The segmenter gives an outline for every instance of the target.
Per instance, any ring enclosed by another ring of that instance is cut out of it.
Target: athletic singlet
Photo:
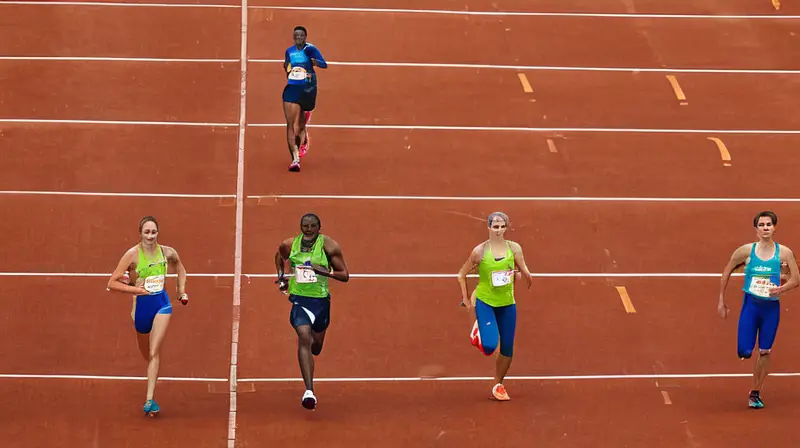
[[[760,259],[756,254],[756,247],[757,243],[753,243],[750,255],[750,259],[744,270],[744,282],[743,291],[757,297],[767,300],[778,300],[778,297],[769,297],[769,289],[780,286],[780,273],[781,269],[780,254],[780,247],[776,242],[774,256],[767,260]]]
[[[314,265],[323,267],[325,270],[329,270],[329,262],[324,250],[324,235],[319,234],[310,252],[305,252],[301,251],[301,242],[304,235],[300,234],[294,238],[290,252],[289,259],[291,264],[292,272],[290,277],[288,290],[289,294],[315,298],[325,298],[329,296],[328,281],[328,277],[322,276],[317,276],[312,270],[303,268],[298,266],[314,264]]]
[[[143,250],[140,243],[138,246],[138,261],[136,269],[139,278],[144,279],[144,283],[143,287],[152,294],[161,293],[164,289],[167,272],[167,262],[164,256],[162,248],[159,244],[155,247],[157,248],[155,258],[150,258]]]
[[[488,242],[484,244],[484,251],[482,259],[478,266],[479,280],[476,290],[476,297],[485,303],[491,306],[496,307],[511,305],[515,303],[514,295],[515,263],[514,255],[508,242],[506,242],[506,252],[504,257],[498,261],[493,257],[490,244]]]

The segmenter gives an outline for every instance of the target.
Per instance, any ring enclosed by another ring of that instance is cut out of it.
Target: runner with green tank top
[[[529,289],[532,283],[531,275],[526,265],[521,247],[518,243],[503,239],[508,227],[508,218],[504,213],[496,212],[488,216],[489,239],[475,247],[459,272],[458,277],[462,293],[462,304],[470,309],[474,306],[476,320],[470,333],[471,343],[487,356],[492,355],[499,346],[492,396],[495,400],[506,401],[510,399],[503,382],[510,366],[513,353],[516,323],[515,281],[521,271]],[[466,275],[476,267],[478,272],[478,283],[474,295],[474,304],[467,294]]]
[[[153,216],[145,216],[139,223],[140,242],[127,250],[120,260],[107,285],[107,290],[134,295],[131,315],[136,333],[138,347],[142,356],[148,364],[146,401],[143,410],[146,415],[153,417],[160,413],[160,406],[153,400],[160,362],[160,349],[166,334],[173,310],[165,287],[169,265],[173,266],[177,275],[177,291],[180,302],[186,306],[189,297],[185,292],[187,273],[176,249],[158,243],[158,223]],[[134,285],[129,284],[130,279],[122,280],[128,272],[134,281]]]
[[[330,313],[331,301],[329,287],[329,278],[344,282],[349,281],[349,273],[338,243],[326,235],[320,234],[321,222],[315,214],[305,214],[300,221],[301,233],[295,237],[284,240],[280,245],[275,257],[279,289],[289,296],[289,300],[292,304],[289,320],[298,337],[298,360],[306,389],[301,402],[306,409],[315,409],[317,402],[313,386],[314,357],[320,354],[323,347],[325,335],[330,324]],[[286,278],[285,265],[288,260],[290,266],[289,279]]]

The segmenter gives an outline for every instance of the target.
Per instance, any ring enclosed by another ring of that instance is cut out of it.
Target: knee
[[[481,346],[482,351],[484,355],[489,356],[490,356],[495,352],[497,348],[497,344],[495,343],[482,343]]]
[[[769,357],[771,353],[771,349],[763,349],[759,350],[759,356],[762,357],[768,358]]]
[[[301,347],[311,347],[313,342],[313,340],[310,333],[302,331],[298,331],[297,333],[298,339],[298,345]]]
[[[316,342],[315,342],[311,344],[311,351],[314,356],[317,356],[321,354],[323,346],[322,343]]]
[[[296,137],[297,136],[301,133],[303,127],[302,126],[302,125],[295,123],[293,126],[293,131]]]
[[[752,356],[752,350],[740,350],[738,353],[739,357],[742,359],[750,359]]]

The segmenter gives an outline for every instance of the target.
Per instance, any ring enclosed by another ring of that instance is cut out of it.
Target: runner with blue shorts
[[[797,287],[800,277],[795,257],[790,249],[773,241],[773,236],[778,223],[778,216],[769,210],[757,214],[753,221],[759,241],[740,246],[734,252],[722,273],[717,311],[722,318],[726,318],[730,310],[723,299],[731,273],[740,266],[744,265],[743,301],[738,324],[737,347],[738,356],[742,359],[750,359],[757,341],[760,355],[755,363],[753,385],[749,397],[749,407],[756,409],[764,408],[764,404],[760,393],[767,375],[770,362],[770,355],[778,329],[780,317],[780,305],[779,296]],[[789,280],[782,284],[782,280]]]
[[[177,291],[180,303],[187,305],[189,296],[185,293],[186,283],[186,270],[176,250],[170,247],[158,244],[158,223],[154,217],[146,216],[140,221],[139,228],[141,242],[127,251],[122,257],[107,284],[107,290],[125,293],[134,295],[131,315],[136,333],[139,350],[148,364],[146,401],[143,409],[146,416],[155,417],[161,410],[153,398],[158,376],[160,360],[159,353],[169,324],[172,311],[170,300],[165,288],[169,265],[177,272]],[[130,273],[130,279],[125,278],[126,273]],[[130,281],[134,281],[134,286],[129,285]]]
[[[313,384],[313,376],[315,365],[314,357],[319,355],[322,351],[326,333],[330,323],[331,298],[328,283],[329,278],[343,282],[349,282],[349,272],[343,256],[341,248],[337,242],[326,235],[320,234],[321,222],[317,215],[309,213],[301,217],[300,226],[301,233],[292,238],[282,241],[275,255],[275,262],[278,278],[276,282],[283,293],[287,293],[292,304],[289,320],[297,335],[298,345],[298,361],[306,389],[300,403],[307,409],[312,410],[316,408],[317,402]],[[288,260],[290,264],[290,275],[288,281],[285,274],[285,264]]]
[[[504,213],[496,212],[488,216],[489,239],[475,247],[459,272],[458,277],[462,294],[462,304],[469,309],[474,309],[475,321],[470,334],[471,343],[482,353],[487,356],[492,355],[499,346],[499,353],[497,357],[492,398],[501,401],[511,400],[503,383],[512,361],[516,325],[516,308],[514,290],[515,281],[521,276],[526,282],[529,289],[532,284],[532,278],[525,261],[521,246],[515,242],[505,240],[504,235],[509,225],[508,217]],[[466,275],[476,267],[480,278],[474,294],[474,302],[467,295]]]
[[[306,124],[310,119],[311,112],[315,109],[318,85],[315,67],[324,69],[328,66],[319,50],[312,44],[306,42],[307,30],[301,26],[296,26],[293,33],[294,44],[286,50],[283,67],[287,77],[287,82],[282,95],[284,113],[287,125],[287,142],[292,161],[288,169],[295,172],[300,171],[300,158],[304,156],[309,146]]]

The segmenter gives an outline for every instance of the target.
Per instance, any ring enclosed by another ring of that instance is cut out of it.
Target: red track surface
[[[792,447],[798,400],[795,377],[771,377],[766,384],[766,409],[756,414],[745,409],[752,362],[735,358],[739,278],[732,280],[728,302],[734,312],[725,322],[715,315],[718,278],[579,277],[574,274],[717,273],[735,247],[753,238],[749,223],[756,211],[769,207],[781,215],[780,242],[799,249],[800,206],[792,202],[653,202],[272,198],[276,194],[306,195],[747,198],[794,198],[800,135],[699,133],[457,130],[311,129],[312,147],[300,175],[286,172],[288,157],[281,127],[249,127],[246,132],[240,338],[238,347],[237,446],[303,446],[325,440],[336,446],[481,446],[502,441],[504,446],[634,447],[750,447],[766,432],[776,447]],[[129,446],[218,447],[227,446],[236,206],[240,9],[0,5],[0,56],[134,57],[228,59],[234,62],[48,61],[0,60],[0,119],[37,119],[196,122],[201,126],[0,122],[0,200],[5,257],[0,262],[0,290],[3,375],[145,376],[131,327],[129,298],[105,291],[106,277],[69,274],[109,272],[136,237],[136,222],[147,213],[159,217],[162,242],[178,249],[190,273],[191,306],[177,306],[162,357],[161,376],[198,382],[164,380],[156,393],[164,410],[158,421],[140,417],[145,382],[127,379],[1,378],[0,431],[13,446]],[[571,128],[797,130],[800,84],[794,75],[674,73],[689,100],[681,105],[664,73],[527,70],[534,93],[523,93],[516,70],[489,68],[358,67],[334,65],[320,75],[321,89],[313,124]],[[647,68],[795,69],[799,21],[433,15],[251,9],[249,58],[282,59],[293,25],[305,24],[328,60]],[[534,272],[563,276],[538,278],[532,291],[521,289],[514,376],[544,376],[739,373],[736,378],[610,379],[509,379],[510,404],[489,402],[489,380],[397,381],[421,377],[490,377],[494,364],[467,343],[470,320],[458,304],[455,278],[360,278],[333,286],[332,326],[316,370],[320,407],[314,414],[301,409],[295,338],[288,324],[289,303],[271,283],[277,242],[296,233],[299,215],[312,210],[322,217],[324,232],[339,240],[353,274],[453,274],[474,245],[485,239],[484,216],[497,209],[512,216],[511,238],[521,243]],[[381,3],[384,8],[691,14],[798,14],[797,3],[775,11],[769,1],[697,1],[689,5],[665,1],[499,1],[476,3],[409,0]],[[246,118],[250,124],[281,124],[279,62],[250,61]],[[792,295],[786,298],[773,362],[777,372],[800,372],[800,323]],[[637,313],[626,314],[615,287],[626,287]],[[127,197],[107,193],[206,195],[211,197]],[[721,139],[733,157],[725,167],[712,137]],[[332,5],[321,0],[287,0],[282,6]],[[336,7],[376,7],[365,0],[351,0]],[[97,196],[54,195],[58,191],[102,193]],[[18,189],[45,194],[5,194]]]

